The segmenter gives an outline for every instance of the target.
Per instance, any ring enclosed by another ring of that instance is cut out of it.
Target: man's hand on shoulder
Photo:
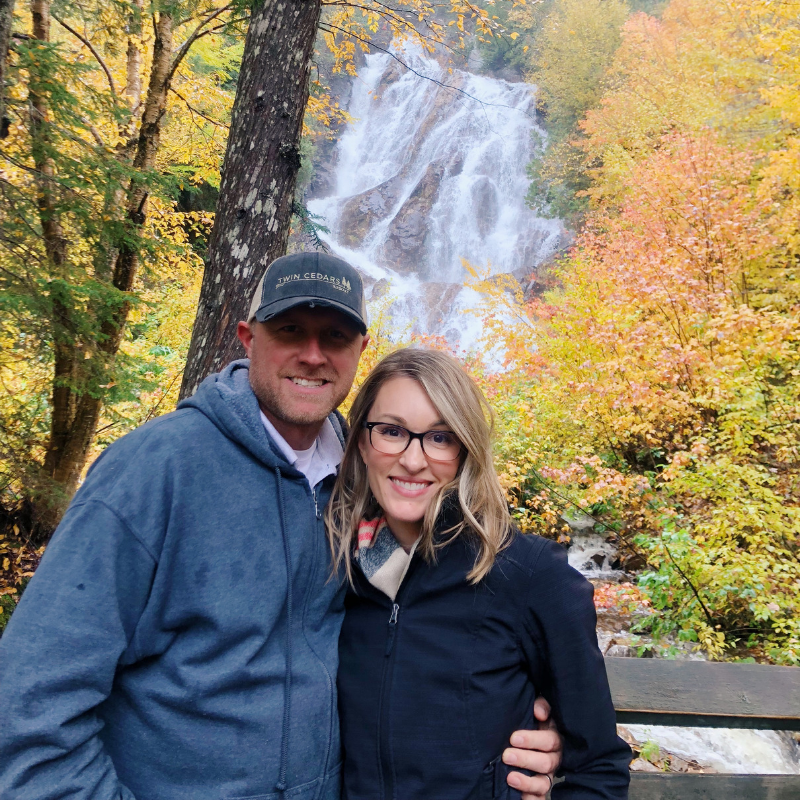
[[[550,704],[541,696],[534,702],[534,714],[539,723],[539,729],[535,731],[516,731],[511,737],[511,747],[504,751],[503,760],[507,765],[526,769],[536,774],[528,776],[518,772],[511,772],[508,777],[509,785],[522,792],[522,800],[538,800],[545,797],[552,786],[554,775],[560,765],[562,757],[562,739],[550,717]]]

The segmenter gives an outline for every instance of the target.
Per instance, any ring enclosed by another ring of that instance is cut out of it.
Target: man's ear
[[[361,346],[360,353],[363,353],[366,348],[367,347],[370,340],[370,336],[369,334],[365,334],[363,338],[362,344]]]
[[[241,320],[237,326],[237,335],[245,350],[247,357],[250,358],[254,333],[250,324]]]

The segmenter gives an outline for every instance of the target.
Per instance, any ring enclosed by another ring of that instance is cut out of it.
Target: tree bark
[[[124,92],[131,115],[131,130],[140,105],[142,86],[142,26],[143,0],[133,0],[127,28],[128,38],[126,56],[126,84]]]
[[[44,91],[32,74],[29,92],[32,150],[37,177],[37,201],[44,248],[54,276],[66,281],[67,246],[52,190],[55,168],[48,149],[49,139],[48,120],[49,112]],[[52,292],[53,313],[52,328],[54,356],[54,366],[50,439],[45,458],[45,472],[52,476],[70,429],[75,407],[74,384],[76,368],[76,357],[74,345],[74,334],[69,306],[63,295],[64,285],[54,284]],[[45,43],[49,42],[50,28],[50,0],[33,0],[31,6],[33,38]]]
[[[10,123],[5,112],[5,79],[9,46],[12,29],[15,0],[0,0],[0,138],[6,138]]]
[[[235,333],[238,320],[245,319],[251,297],[267,265],[286,250],[300,156],[299,147],[303,118],[308,98],[309,71],[321,6],[320,0],[265,0],[255,6],[247,34],[222,175],[221,187],[195,323],[180,394],[183,398],[193,393],[203,378],[242,353]]]
[[[76,487],[94,437],[103,404],[103,397],[86,391],[77,394],[61,385],[69,382],[59,376],[59,348],[56,344],[56,382],[53,397],[53,417],[51,438],[45,461],[46,472],[71,495]],[[142,174],[153,167],[160,142],[161,122],[166,107],[169,85],[173,71],[173,17],[162,12],[154,22],[154,50],[149,82],[133,159],[133,167]],[[129,302],[123,302],[112,311],[109,319],[101,328],[103,337],[97,344],[93,357],[102,361],[104,368],[110,372],[121,342],[130,307]],[[136,248],[124,242],[114,254],[108,270],[115,289],[126,293],[132,290],[139,262]],[[143,182],[133,178],[126,193],[124,211],[129,226],[140,227],[145,221],[147,191]],[[65,341],[64,361],[75,371],[77,357],[74,347]],[[47,6],[47,0],[34,0],[34,6]]]

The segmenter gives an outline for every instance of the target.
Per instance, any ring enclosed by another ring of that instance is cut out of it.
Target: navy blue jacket
[[[535,727],[532,710],[535,697],[541,694],[550,701],[557,726],[564,739],[563,781],[554,787],[553,798],[627,798],[630,749],[616,734],[615,718],[603,660],[596,641],[592,585],[568,564],[564,548],[538,536],[517,535],[485,579],[475,586],[465,581],[475,559],[475,548],[464,535],[440,551],[435,565],[415,554],[394,603],[369,583],[355,565],[355,588],[347,594],[345,620],[340,638],[339,700],[345,763],[345,795],[347,800],[483,800],[521,796],[506,786],[507,771],[499,759],[514,730]]]
[[[304,476],[288,464],[266,434],[248,378],[248,362],[239,361],[207,379],[181,409],[150,422],[111,445],[95,463],[61,523],[0,642],[0,796],[4,800],[222,800],[229,798],[336,800],[340,797],[340,751],[335,689],[337,640],[343,613],[344,588],[330,578],[330,556],[320,512],[329,496],[331,480],[317,487],[316,501]]]

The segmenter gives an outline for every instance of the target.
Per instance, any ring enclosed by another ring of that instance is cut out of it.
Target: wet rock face
[[[443,321],[449,318],[451,312],[457,296],[461,288],[460,284],[431,282],[426,284],[424,288],[425,306],[427,312],[425,321],[426,327],[421,329],[427,331],[436,330],[441,330]],[[448,332],[444,331],[443,335],[447,336]]]
[[[398,191],[402,184],[400,175],[395,177],[363,193],[356,195],[348,200],[342,208],[339,223],[339,239],[349,247],[356,248],[360,247],[368,233],[377,223],[386,218],[396,203]]]
[[[487,177],[482,177],[472,186],[472,201],[476,208],[480,208],[480,213],[477,217],[477,221],[479,233],[484,237],[489,235],[497,223],[499,212],[499,205],[496,190]]]
[[[435,271],[426,261],[426,239],[429,234],[429,223],[431,210],[436,201],[444,169],[441,164],[431,163],[427,168],[408,198],[395,215],[390,224],[383,250],[383,261],[391,268],[403,274],[416,274],[425,279],[434,277]]]
[[[426,282],[421,288],[421,296],[398,297],[397,303],[404,307],[405,317],[411,321],[411,330],[416,333],[427,333],[433,330],[442,330],[443,322],[449,317],[461,288],[460,284],[440,282]],[[390,281],[382,279],[373,283],[368,290],[372,301],[391,291],[395,293]],[[440,335],[447,336],[449,331],[443,330]],[[369,287],[366,280],[365,288]]]

